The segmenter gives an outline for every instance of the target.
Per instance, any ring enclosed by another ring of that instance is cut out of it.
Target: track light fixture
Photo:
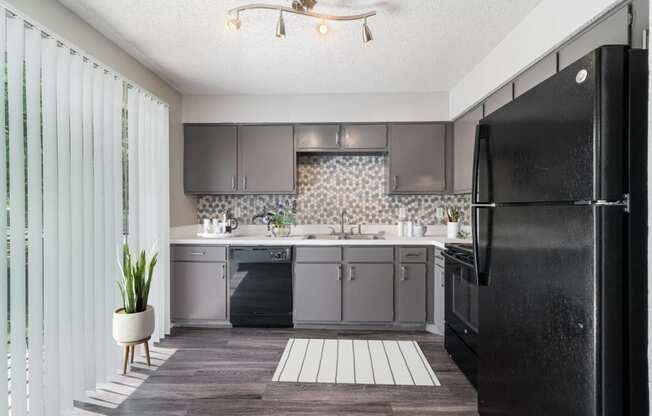
[[[279,16],[276,27],[276,37],[283,39],[286,33],[283,12],[314,18],[321,20],[316,29],[321,35],[325,35],[329,32],[329,28],[325,21],[348,21],[363,20],[362,31],[364,44],[373,41],[373,36],[367,22],[368,18],[376,15],[376,11],[371,11],[355,15],[350,15],[342,16],[325,14],[314,12],[313,9],[318,0],[294,0],[291,7],[266,4],[253,4],[237,7],[229,11],[230,18],[226,21],[226,27],[232,31],[237,31],[241,28],[240,12],[251,10],[275,10],[279,12]]]
[[[286,34],[285,30],[285,26],[283,16],[283,12],[282,9],[279,13],[279,17],[276,28],[276,37],[280,39],[284,39]]]
[[[371,41],[373,41],[373,37],[371,31],[368,26],[367,21],[365,17],[362,28],[363,41],[365,44]]]

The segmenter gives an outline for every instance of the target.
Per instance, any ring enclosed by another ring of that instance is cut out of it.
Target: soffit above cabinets
[[[351,14],[374,8],[378,14],[368,20],[375,41],[363,45],[360,25],[349,22],[329,22],[329,33],[322,37],[316,30],[317,21],[300,16],[285,15],[286,37],[281,40],[275,37],[277,14],[253,11],[241,16],[242,28],[237,32],[228,32],[224,24],[229,9],[249,3],[241,0],[58,0],[186,95],[353,93],[387,93],[447,91],[490,52],[541,0],[350,0],[320,0],[315,8],[324,13]],[[290,5],[286,0],[266,0],[269,4]]]

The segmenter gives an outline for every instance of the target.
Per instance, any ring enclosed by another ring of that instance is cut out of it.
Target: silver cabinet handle
[[[232,176],[232,190],[236,190],[236,176],[234,176],[236,175]]]
[[[337,280],[340,281],[342,280],[342,265],[338,265],[337,270]]]
[[[421,256],[421,254],[417,253],[410,253],[406,254],[406,257],[409,258],[417,258]]]
[[[205,252],[191,252],[191,255],[197,255],[202,256],[206,254]]]
[[[349,273],[349,280],[352,281],[355,279],[355,268],[354,266],[350,266]]]
[[[407,267],[403,266],[401,268],[402,275],[401,280],[403,281],[408,280],[408,272]]]
[[[243,190],[246,190],[247,188],[247,176],[243,176]]]
[[[394,191],[398,189],[398,176],[396,175],[394,176],[393,177],[393,189]]]
[[[224,264],[222,264],[222,279],[224,280],[226,277],[226,265]]]

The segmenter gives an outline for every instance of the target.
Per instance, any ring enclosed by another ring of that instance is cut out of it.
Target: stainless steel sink
[[[377,234],[343,234],[345,235],[337,234],[310,234],[305,236],[305,239],[310,240],[322,239],[325,240],[384,240],[384,236]]]

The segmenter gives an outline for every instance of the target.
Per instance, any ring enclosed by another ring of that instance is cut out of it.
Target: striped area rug
[[[440,382],[417,343],[413,341],[312,339],[300,339],[290,338],[287,344],[273,376],[273,381],[280,382],[355,384],[402,385],[411,386],[441,386]]]

